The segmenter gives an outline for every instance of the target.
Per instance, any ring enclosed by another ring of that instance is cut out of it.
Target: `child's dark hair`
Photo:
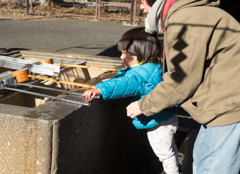
[[[146,0],[147,4],[152,7],[153,5],[156,1],[157,0]],[[137,0],[138,3],[141,3],[141,0]]]
[[[154,63],[158,63],[162,64],[162,48],[159,40],[154,36],[145,32],[145,27],[140,27],[142,28],[134,28],[129,30],[123,34],[119,42],[118,43],[118,49],[121,51],[127,51],[130,55],[134,55],[137,56],[138,62],[140,62],[147,63],[152,57],[152,62]]]
[[[147,4],[152,7],[156,0],[146,0]]]

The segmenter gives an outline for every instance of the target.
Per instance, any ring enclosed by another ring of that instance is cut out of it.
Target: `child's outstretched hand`
[[[108,79],[103,79],[102,82],[106,81],[112,78],[106,78]]]
[[[83,95],[84,97],[88,98],[92,98],[96,96],[101,96],[101,91],[98,89],[92,89],[85,91]]]

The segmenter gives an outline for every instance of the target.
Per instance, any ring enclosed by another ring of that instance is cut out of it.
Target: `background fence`
[[[57,0],[53,1],[43,0],[26,0],[26,2],[22,2],[21,0],[12,0],[15,2],[10,2],[6,0],[5,3],[3,0],[0,3],[0,10],[11,11],[25,12],[27,15],[31,14],[35,14],[39,13],[43,15],[56,15],[65,16],[78,17],[91,18],[94,20],[108,20],[127,21],[131,24],[135,24],[136,22],[141,23],[144,19],[144,15],[139,8],[140,4],[135,0],[119,0],[120,2],[117,2],[118,0],[106,1],[97,0],[93,1],[81,0]]]

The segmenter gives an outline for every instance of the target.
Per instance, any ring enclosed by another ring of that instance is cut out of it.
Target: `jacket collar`
[[[120,71],[124,71],[129,69],[133,67],[136,67],[143,64],[145,62],[143,61],[141,62],[137,62],[129,67],[128,68],[124,68],[118,70]],[[152,62],[153,62],[153,57],[149,59],[147,63]]]
[[[167,15],[169,10],[173,4],[177,1],[179,0],[166,0],[166,2],[163,10],[163,14],[162,18],[164,22],[165,20],[165,19]],[[164,32],[165,27],[163,27],[162,29]]]

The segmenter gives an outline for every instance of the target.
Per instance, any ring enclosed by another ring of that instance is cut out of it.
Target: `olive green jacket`
[[[138,102],[140,108],[146,116],[150,116],[161,111],[165,108],[173,106],[177,104],[181,105],[196,121],[202,124],[207,124],[207,126],[222,126],[238,122],[240,121],[240,24],[226,12],[218,8],[220,0],[179,0],[170,8],[164,22],[165,26],[164,37],[164,48],[166,56],[166,60],[167,70],[163,77],[164,81],[159,83],[155,89]]]

